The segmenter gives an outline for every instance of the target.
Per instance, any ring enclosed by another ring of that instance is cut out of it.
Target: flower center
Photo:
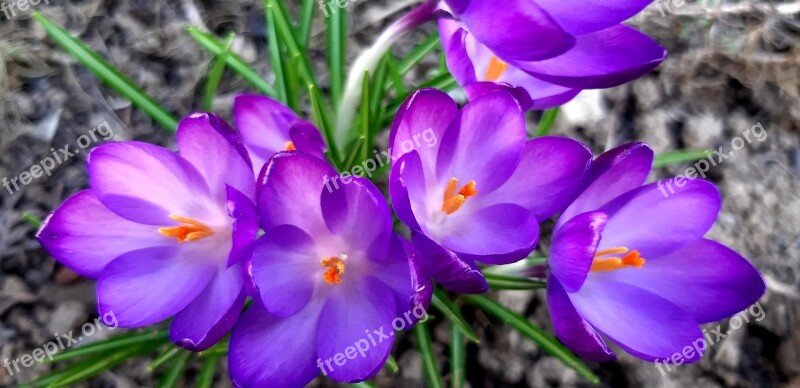
[[[474,180],[470,180],[467,184],[462,187],[460,191],[456,195],[456,191],[459,182],[457,178],[453,177],[448,183],[443,196],[443,203],[441,209],[445,214],[451,214],[456,211],[465,203],[467,198],[477,195],[476,187],[476,183]]]
[[[501,60],[495,56],[492,56],[491,60],[485,74],[484,79],[486,81],[496,81],[505,73],[509,66],[509,64]]]
[[[297,149],[292,141],[287,141],[285,145],[285,151],[293,151]]]
[[[214,231],[206,225],[194,219],[173,214],[172,213],[169,217],[174,220],[183,223],[183,225],[171,227],[167,227],[159,228],[158,231],[161,235],[168,237],[173,237],[177,239],[179,243],[195,241],[208,237],[214,234]]]
[[[321,260],[321,265],[328,268],[323,275],[324,280],[330,285],[337,284],[341,284],[342,282],[340,275],[343,275],[345,272],[345,265],[343,260],[338,257],[326,257]]]
[[[615,247],[596,252],[590,271],[605,272],[630,267],[643,268],[645,263],[645,259],[639,256],[639,252],[635,250],[630,251],[624,247]],[[603,257],[610,255],[618,255],[620,254],[625,254],[621,257]]]

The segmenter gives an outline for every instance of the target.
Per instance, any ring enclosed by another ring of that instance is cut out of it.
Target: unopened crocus
[[[47,218],[38,234],[39,243],[57,260],[81,275],[97,279],[98,310],[101,316],[115,316],[120,326],[130,328],[147,326],[172,318],[169,336],[174,343],[191,350],[202,350],[214,344],[232,328],[242,310],[246,297],[241,261],[248,256],[258,230],[254,199],[255,181],[250,161],[238,135],[219,117],[209,114],[193,114],[181,121],[177,130],[177,142],[180,154],[158,146],[134,141],[105,144],[92,150],[87,161],[91,187],[72,196]]]
[[[634,80],[655,68],[665,59],[666,51],[649,37],[621,23],[646,7],[652,0],[607,1],[603,0],[512,0],[499,2],[487,0],[443,0],[441,7],[448,15],[439,19],[439,31],[449,70],[471,99],[491,91],[502,89],[512,91],[526,109],[545,109],[562,105],[576,96],[581,90],[613,87]]]
[[[476,261],[492,264],[509,264],[525,258],[534,248],[538,241],[539,223],[565,208],[573,198],[591,159],[591,152],[578,141],[557,137],[543,137],[527,140],[524,116],[520,105],[509,93],[502,91],[487,94],[472,101],[460,110],[454,101],[445,93],[432,89],[424,89],[414,93],[399,110],[390,134],[390,143],[394,160],[390,180],[391,199],[397,216],[412,229],[414,243],[431,265],[431,272],[435,280],[451,290],[464,293],[480,293],[488,290],[487,283],[476,265]],[[421,144],[417,141],[423,132],[433,132],[438,141]]]
[[[319,130],[311,123],[300,118],[288,107],[270,97],[252,94],[242,94],[235,97],[233,111],[235,124],[241,135],[252,160],[255,173],[259,173],[267,161],[277,152],[296,150],[308,153],[322,159],[325,146]]]
[[[411,245],[393,232],[391,212],[382,194],[370,181],[358,177],[335,191],[325,189],[324,178],[335,174],[334,170],[321,160],[300,152],[281,152],[274,156],[264,171],[259,204],[260,221],[265,234],[257,243],[246,269],[255,304],[245,312],[231,335],[229,359],[232,381],[239,387],[303,387],[321,373],[339,382],[359,382],[373,377],[385,364],[393,343],[395,329],[409,328],[424,316],[432,294],[432,285]]]
[[[616,148],[598,157],[592,164],[584,190],[557,221],[550,251],[551,274],[547,286],[548,303],[555,332],[566,345],[586,359],[601,361],[611,360],[616,356],[608,347],[602,335],[635,356],[648,361],[665,362],[677,353],[684,362],[698,361],[707,345],[698,325],[729,317],[756,302],[765,290],[765,284],[758,271],[744,258],[728,247],[704,237],[716,220],[720,207],[720,196],[714,185],[701,179],[659,182],[643,185],[651,169],[654,152],[644,144],[634,143]]]

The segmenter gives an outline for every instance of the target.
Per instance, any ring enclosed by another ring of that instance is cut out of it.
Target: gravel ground
[[[769,1],[746,3],[711,0],[699,4],[667,0],[658,2],[631,22],[670,48],[670,57],[656,72],[634,83],[602,92],[586,92],[564,109],[553,131],[585,141],[597,152],[630,140],[645,140],[659,152],[680,149],[720,149],[731,156],[710,169],[708,178],[718,184],[724,198],[722,214],[710,236],[745,254],[764,274],[769,288],[756,309],[720,326],[727,337],[715,344],[703,361],[662,374],[655,367],[623,354],[615,363],[589,364],[608,386],[707,387],[727,386],[800,387],[800,178],[800,3]],[[89,142],[135,139],[172,147],[172,137],[102,84],[50,41],[25,11],[19,11],[10,20],[0,13],[0,177],[12,178],[68,144],[74,151],[93,129],[111,129]],[[79,36],[174,113],[181,115],[199,108],[201,86],[211,58],[188,37],[184,28],[194,24],[221,35],[232,30],[239,34],[233,49],[262,74],[269,74],[264,43],[263,7],[259,1],[88,0],[68,2],[52,0],[34,6]],[[3,191],[0,199],[0,359],[14,359],[95,318],[93,282],[78,277],[49,258],[32,238],[34,229],[21,218],[24,211],[43,216],[71,194],[86,187],[85,152],[79,153],[13,194]],[[473,308],[464,308],[483,340],[480,347],[469,344],[467,375],[472,386],[502,387],[587,386],[586,382],[513,331],[494,323]],[[350,7],[350,60],[389,22],[414,1],[358,1]],[[422,386],[422,367],[409,336],[404,336],[394,351],[400,367],[399,376],[378,375],[380,386]],[[108,371],[84,386],[154,386],[158,376],[147,373],[145,359]],[[505,292],[495,295],[501,302],[550,329],[543,293]],[[224,77],[213,110],[229,118],[233,95],[249,89],[246,83],[229,74]],[[38,364],[15,375],[0,370],[0,386],[11,386],[48,372],[49,366]],[[435,346],[446,379],[447,327],[438,319],[433,327]],[[325,50],[323,23],[318,21],[312,40],[312,62],[322,70]],[[402,40],[397,52],[407,50],[432,30],[431,26]],[[658,169],[653,179],[683,173],[689,165]],[[418,79],[437,62],[433,58],[408,78]],[[91,336],[92,341],[111,334],[107,330]],[[749,323],[737,326],[747,316]],[[314,385],[332,385],[319,380]]]

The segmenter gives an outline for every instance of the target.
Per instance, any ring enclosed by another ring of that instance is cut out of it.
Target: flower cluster
[[[703,336],[697,325],[730,316],[756,301],[766,289],[758,271],[736,252],[704,237],[717,218],[721,200],[713,184],[697,179],[665,198],[654,184],[645,184],[653,162],[653,150],[641,143],[626,144],[594,158],[586,144],[554,135],[527,139],[524,111],[563,104],[582,89],[614,86],[642,75],[663,60],[665,51],[645,36],[619,23],[642,9],[649,1],[514,0],[497,7],[490,1],[447,0],[436,8],[449,67],[471,99],[462,108],[442,90],[424,89],[414,92],[399,109],[390,130],[391,167],[387,198],[372,181],[358,176],[332,191],[325,183],[338,172],[326,161],[326,145],[318,129],[278,101],[259,95],[240,95],[234,103],[235,130],[220,117],[206,113],[190,114],[177,126],[177,152],[140,142],[109,143],[93,149],[87,161],[91,188],[71,196],[46,220],[38,234],[41,245],[59,261],[83,276],[96,279],[99,314],[114,313],[120,327],[141,327],[171,319],[170,340],[192,351],[206,350],[230,333],[229,368],[235,386],[304,386],[321,372],[339,382],[359,382],[371,378],[385,365],[393,344],[393,331],[376,341],[371,333],[388,329],[399,318],[430,304],[435,282],[454,292],[473,294],[489,291],[480,265],[507,265],[528,258],[539,242],[539,225],[558,215],[549,250],[548,303],[557,337],[582,357],[603,362],[614,357],[602,336],[643,360],[665,359]],[[413,150],[399,145],[432,134],[438,141]],[[368,336],[372,342],[368,349],[354,348]]]

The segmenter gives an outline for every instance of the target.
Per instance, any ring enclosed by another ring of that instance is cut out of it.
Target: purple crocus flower
[[[91,150],[88,161],[91,189],[79,192],[65,201],[44,223],[37,236],[42,246],[60,262],[81,275],[97,279],[98,309],[102,317],[113,313],[121,327],[141,327],[157,323],[172,317],[170,340],[190,350],[202,350],[214,344],[232,328],[242,310],[246,296],[240,261],[248,256],[258,230],[254,200],[255,182],[249,158],[237,134],[220,118],[211,114],[193,114],[181,121],[177,130],[177,142],[180,154],[158,146],[137,142],[108,143]]]
[[[600,336],[605,336],[626,351],[644,360],[660,362],[682,352],[684,362],[698,361],[705,346],[699,324],[716,321],[735,314],[758,300],[765,290],[765,284],[759,273],[748,261],[728,247],[704,237],[716,220],[720,207],[720,196],[714,185],[699,179],[675,182],[673,193],[661,182],[642,185],[651,170],[653,151],[641,142],[621,146],[602,155],[593,162],[584,190],[557,221],[550,252],[551,273],[547,287],[548,303],[555,331],[562,341],[582,357],[598,361],[607,361],[616,357]],[[690,352],[683,351],[685,347],[695,348]]]
[[[449,70],[471,99],[494,90],[507,89],[513,92],[525,109],[545,109],[562,105],[576,96],[581,90],[613,87],[634,80],[658,66],[666,56],[666,51],[649,37],[620,23],[644,9],[652,0],[607,1],[603,0],[511,0],[500,2],[485,0],[444,0],[441,6],[450,15],[439,19],[439,30]]]
[[[256,303],[244,313],[231,335],[229,361],[232,379],[238,387],[287,387],[304,386],[320,372],[339,382],[356,382],[371,378],[382,368],[392,347],[395,329],[408,328],[423,316],[431,297],[432,287],[430,280],[415,263],[418,258],[410,244],[393,232],[391,212],[383,196],[370,181],[357,177],[337,190],[326,190],[323,180],[336,172],[322,160],[300,152],[280,152],[273,157],[262,173],[263,185],[260,190],[259,208],[261,224],[266,233],[257,243],[246,269],[251,281],[251,295]]]
[[[540,137],[526,141],[526,128],[523,112],[517,101],[507,92],[501,91],[490,93],[473,100],[461,110],[447,94],[433,89],[424,89],[414,93],[399,110],[390,134],[393,165],[390,180],[390,194],[396,215],[413,230],[413,242],[430,263],[434,279],[451,290],[464,293],[482,293],[489,288],[475,261],[493,264],[508,264],[525,258],[534,248],[538,240],[538,223],[564,209],[574,196],[591,159],[591,152],[578,141],[557,137]],[[420,143],[419,138],[428,136],[432,132],[436,141]]]
[[[265,96],[252,94],[241,94],[235,98],[233,107],[235,124],[241,135],[255,167],[254,171],[258,173],[269,159],[277,152],[296,150],[305,152],[322,159],[325,146],[319,130],[310,122],[300,119],[290,108],[275,100]]]

